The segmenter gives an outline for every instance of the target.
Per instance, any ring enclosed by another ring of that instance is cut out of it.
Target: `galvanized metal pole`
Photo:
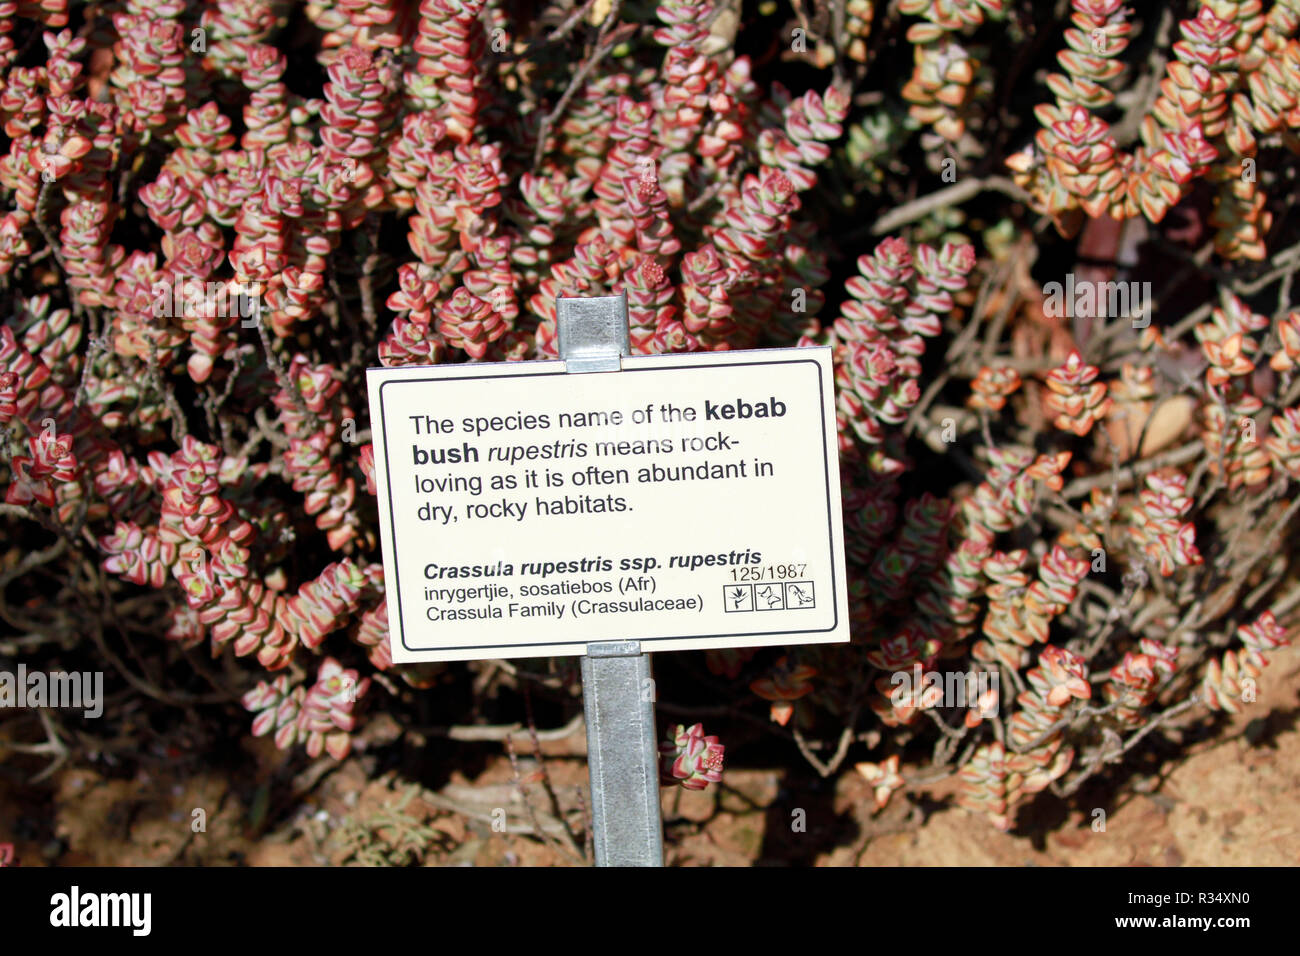
[[[649,654],[642,653],[638,640],[589,643],[582,667],[595,858],[597,866],[663,866],[663,842],[659,795],[655,724]],[[557,347],[569,373],[620,371],[622,356],[630,354],[626,293],[618,296],[557,299]]]

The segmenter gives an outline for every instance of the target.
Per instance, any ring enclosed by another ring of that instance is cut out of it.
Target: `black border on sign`
[[[821,413],[823,450],[822,460],[826,491],[828,544],[830,556],[833,622],[830,627],[766,632],[745,631],[726,634],[715,633],[653,637],[611,637],[607,640],[635,640],[645,642],[724,638],[765,637],[781,634],[816,634],[834,631],[838,626],[838,593],[834,544],[834,516],[831,511],[831,494],[826,429],[825,386],[820,363],[812,359],[671,365],[666,367],[649,366],[625,368],[613,374],[624,375],[640,372],[656,372],[772,365],[811,364],[817,372],[819,407]],[[397,552],[396,518],[391,493],[392,486],[386,412],[384,405],[384,389],[390,385],[405,385],[422,383],[536,377],[566,376],[570,373],[557,370],[550,373],[514,373],[472,376],[437,376],[426,378],[404,378],[385,381],[379,387],[381,426],[384,434],[385,470],[392,540],[397,615],[403,648],[414,653],[470,651],[491,648],[587,645],[593,642],[587,639],[567,640],[549,640],[505,645],[499,644],[476,644],[448,647],[413,647],[406,642],[400,586],[400,563]]]

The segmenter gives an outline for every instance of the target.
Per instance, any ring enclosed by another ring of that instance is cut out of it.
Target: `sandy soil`
[[[850,770],[825,783],[806,771],[729,764],[722,784],[701,792],[665,791],[663,800],[668,863],[687,866],[810,865],[1136,865],[1300,865],[1300,649],[1279,652],[1261,684],[1261,698],[1243,714],[1213,722],[1210,718],[1130,755],[1128,762],[1088,786],[1069,804],[1044,793],[1022,808],[1011,833],[998,832],[984,818],[953,805],[951,782],[900,790],[883,811],[873,813],[868,784]],[[16,760],[0,780],[0,843],[13,842],[22,865],[383,865],[572,865],[581,861],[578,845],[559,823],[541,781],[541,766],[520,740],[515,769],[498,744],[481,745],[488,755],[471,778],[458,773],[433,783],[405,781],[396,770],[380,771],[374,754],[358,754],[337,767],[327,759],[302,769],[260,740],[247,740],[237,775],[185,760],[130,777],[109,777],[88,769],[67,769],[39,788],[15,786]],[[581,730],[565,740],[543,743],[544,761],[561,814],[580,836],[586,773]],[[393,739],[395,728],[379,727],[376,742]],[[545,842],[530,834],[540,829],[549,834]]]

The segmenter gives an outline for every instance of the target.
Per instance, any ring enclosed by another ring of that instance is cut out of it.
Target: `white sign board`
[[[624,357],[621,372],[567,373],[564,361],[447,365],[367,370],[393,659],[396,663],[583,654],[589,641],[640,640],[644,652],[849,641],[849,630],[831,357],[826,347]]]

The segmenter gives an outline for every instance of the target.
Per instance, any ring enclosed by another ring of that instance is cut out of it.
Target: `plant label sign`
[[[829,348],[624,357],[621,371],[569,374],[563,361],[425,366],[367,370],[393,660],[397,663],[583,654],[590,642],[637,640],[649,651],[849,641],[849,631],[832,368]]]

